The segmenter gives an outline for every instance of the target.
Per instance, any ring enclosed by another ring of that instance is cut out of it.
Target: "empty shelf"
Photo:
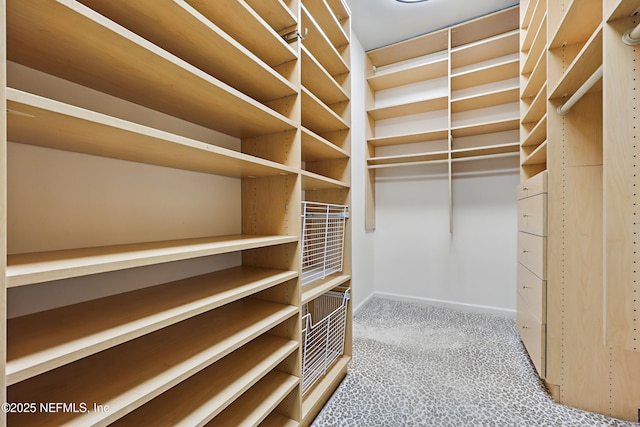
[[[342,158],[348,158],[349,156],[344,150],[322,137],[314,133],[303,127],[302,130],[302,144],[301,148],[302,154],[302,160],[306,162],[311,161],[326,160]]]
[[[325,0],[315,0],[317,1],[304,2],[305,6],[318,24],[324,31],[327,37],[334,47],[340,47],[349,44],[349,37],[345,32],[341,24]]]
[[[246,0],[246,3],[254,9],[276,32],[280,33],[284,30],[290,29],[296,26],[297,22],[296,16],[282,0]]]
[[[379,67],[423,56],[442,51],[448,50],[448,29],[443,30],[428,34],[380,48],[367,52],[367,55],[375,66]]]
[[[351,279],[351,275],[338,274],[334,274],[323,279],[314,281],[314,282],[304,285],[302,289],[302,304],[305,304],[315,299],[329,291],[345,283]]]
[[[302,186],[303,190],[311,190],[338,189],[342,189],[349,188],[349,184],[311,172],[307,171],[302,171]]]
[[[328,105],[340,102],[345,102],[349,101],[349,96],[345,91],[336,81],[321,65],[305,46],[301,46],[302,64],[302,84],[305,87],[323,102]]]
[[[335,76],[349,72],[349,66],[324,33],[321,28],[307,10],[305,6],[301,4],[301,12],[302,27],[308,29],[308,36],[303,40],[303,44],[326,70],[330,75]]]
[[[438,98],[417,101],[385,107],[375,108],[368,111],[368,114],[375,120],[381,120],[403,116],[415,114],[431,112],[441,110],[446,110],[448,107],[448,96],[443,96]]]
[[[441,58],[432,62],[420,63],[409,65],[401,68],[390,70],[380,70],[366,80],[370,86],[376,91],[423,81],[439,78],[443,78],[448,76],[448,58]]]
[[[318,134],[341,130],[345,130],[349,129],[349,124],[334,111],[325,104],[317,97],[306,88],[302,86],[302,125],[308,129]]]
[[[373,146],[384,146],[408,144],[412,143],[434,141],[443,140],[447,140],[449,136],[449,132],[448,129],[438,129],[438,130],[409,134],[397,135],[385,137],[378,137],[367,140]]]
[[[451,130],[453,138],[486,134],[518,129],[520,120],[519,118],[514,118],[512,119],[500,120],[489,122],[480,123],[472,125],[455,127]]]

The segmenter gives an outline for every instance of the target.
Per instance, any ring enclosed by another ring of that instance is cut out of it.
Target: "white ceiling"
[[[436,30],[518,4],[519,0],[431,0],[417,4],[400,3],[395,0],[345,0],[352,13],[352,30],[356,35],[366,51]]]

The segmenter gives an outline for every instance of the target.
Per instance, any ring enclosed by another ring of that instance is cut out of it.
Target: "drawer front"
[[[543,171],[537,175],[523,182],[518,184],[517,189],[517,196],[518,200],[536,195],[538,194],[547,193],[547,171]]]
[[[540,377],[545,379],[546,373],[546,326],[538,321],[532,313],[531,309],[520,295],[518,295],[517,306],[517,328],[521,339]]]
[[[546,280],[546,237],[539,236],[522,232],[518,232],[518,261],[539,277]]]
[[[530,309],[533,316],[542,324],[546,324],[546,281],[537,276],[521,264],[518,264],[517,279],[518,294],[524,301]]]
[[[546,236],[547,234],[546,220],[547,216],[547,194],[538,194],[538,195],[519,200],[518,203],[518,225],[519,231],[523,231],[529,233],[541,236]]]

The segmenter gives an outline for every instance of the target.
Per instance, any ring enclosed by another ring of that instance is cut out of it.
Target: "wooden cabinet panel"
[[[546,280],[546,251],[547,241],[546,237],[537,236],[535,235],[522,232],[519,232],[518,237],[518,261],[539,277]]]
[[[547,215],[547,194],[539,194],[535,196],[526,198],[518,201],[518,230],[532,234],[543,236],[547,235],[546,219]]]
[[[517,196],[518,200],[528,197],[547,192],[547,172],[545,171],[525,181],[518,184],[517,189]]]
[[[517,301],[517,328],[521,338],[537,371],[541,378],[545,378],[546,372],[546,362],[545,358],[546,348],[546,325],[542,324],[533,314],[532,310],[519,293]]]
[[[517,275],[518,298],[522,298],[527,305],[532,315],[541,323],[546,323],[546,280],[541,279],[521,264],[518,264]]]

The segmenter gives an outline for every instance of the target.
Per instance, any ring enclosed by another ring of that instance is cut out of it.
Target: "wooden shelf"
[[[451,46],[453,48],[488,38],[517,29],[519,21],[519,8],[516,6],[481,17],[452,27],[451,30]]]
[[[337,387],[347,373],[347,369],[352,357],[348,355],[342,355],[328,371],[324,377],[304,396],[302,403],[302,425],[309,425],[331,395],[333,390]]]
[[[439,78],[446,78],[448,75],[448,58],[440,58],[432,62],[412,64],[398,69],[376,71],[375,75],[366,79],[373,90],[378,91],[413,83]]]
[[[391,64],[447,50],[448,48],[448,29],[435,32],[380,48],[367,52],[367,55],[375,67],[382,67]]]
[[[538,1],[535,10],[533,13],[529,28],[528,29],[522,40],[522,44],[520,48],[520,52],[528,53],[533,43],[534,37],[539,33],[543,20],[547,13],[546,8],[546,1]]]
[[[523,30],[528,30],[533,14],[534,10],[539,3],[539,0],[529,0],[526,4],[526,8],[522,14],[522,23],[520,28]],[[522,9],[522,3],[521,6]]]
[[[8,320],[8,347],[6,373],[8,385],[13,384],[98,352],[195,316],[297,277],[297,272],[251,267],[236,267],[230,269],[90,301]]]
[[[303,190],[309,190],[313,191],[315,190],[338,189],[346,189],[351,186],[347,183],[343,182],[330,178],[312,172],[306,171],[301,171],[302,181],[302,186]]]
[[[538,93],[547,80],[547,55],[543,52],[528,78],[522,89],[521,99],[534,98]],[[526,79],[528,77],[522,76]]]
[[[331,43],[324,33],[321,28],[309,13],[304,5],[301,5],[301,22],[302,28],[307,28],[309,32],[307,38],[303,39],[303,44],[327,71],[330,75],[335,76],[347,73],[349,72],[349,67],[345,60]]]
[[[310,14],[311,14],[318,25],[323,31],[328,39],[332,44],[336,48],[344,46],[349,43],[349,38],[342,26],[325,0],[318,0],[306,2],[304,4]]]
[[[545,114],[535,126],[531,130],[527,136],[522,142],[522,147],[531,146],[536,146],[540,144],[547,139],[547,114]]]
[[[89,248],[61,250],[57,251],[23,254],[7,255],[7,287],[13,287],[81,276],[194,258],[295,242],[299,241],[297,236],[276,236],[235,235],[152,242]]]
[[[259,426],[262,427],[298,427],[300,424],[293,420],[281,415],[276,413],[273,413],[267,417]]]
[[[519,129],[520,120],[516,117],[511,119],[493,121],[458,127],[452,127],[451,131],[453,138],[480,135],[493,133]]]
[[[302,85],[310,91],[324,103],[328,105],[334,104],[340,102],[349,102],[349,95],[344,90],[313,56],[304,45],[301,46],[302,66]]]
[[[350,156],[345,151],[329,141],[303,127],[301,132],[302,136],[302,161],[312,161],[327,160],[343,158],[347,158]]]
[[[54,414],[42,412],[31,414],[9,414],[9,425],[57,426],[70,422],[82,425],[106,424],[112,422],[171,388],[293,316],[299,313],[298,307],[273,303],[262,300],[244,299],[121,345],[116,348],[93,355],[34,378],[15,384],[9,388],[9,399],[18,402],[93,402],[110,407],[108,412],[93,411],[84,413],[60,412]],[[188,405],[192,400],[181,398],[180,404]],[[164,412],[170,414],[177,409],[175,400],[170,411]]]
[[[602,48],[603,38],[602,27],[598,27],[580,51],[574,60],[569,66],[566,71],[549,96],[549,99],[555,99],[560,98],[566,95],[571,96],[597,69],[602,63]],[[599,85],[596,85],[593,90],[597,90]]]
[[[578,43],[582,43],[591,36],[601,23],[602,19],[602,5],[601,0],[572,0],[560,22],[558,27],[550,38],[549,49],[554,49],[559,47]]]
[[[302,304],[305,304],[315,299],[329,291],[337,287],[342,285],[351,279],[351,275],[338,274],[332,275],[324,279],[315,281],[302,287]]]
[[[315,133],[320,134],[340,130],[349,129],[349,124],[341,117],[327,106],[317,97],[306,88],[302,87],[301,93],[302,97],[302,125]]]
[[[297,88],[264,62],[183,0],[168,2],[159,7],[156,0],[144,0],[132,2],[98,2],[87,0],[79,0],[97,12],[125,27],[131,31],[240,91],[263,103],[272,100],[297,94]],[[149,16],[149,10],[154,10],[153,16]]]
[[[605,21],[609,22],[614,20],[628,17],[633,15],[633,13],[640,9],[640,0],[617,0],[617,2],[608,14],[608,19]]]
[[[369,110],[366,112],[375,120],[380,120],[404,116],[408,115],[424,113],[448,109],[448,96],[442,96],[438,98],[417,101]]]
[[[522,163],[523,166],[527,166],[539,164],[546,164],[547,160],[547,140],[545,140],[528,156],[526,158]]]
[[[284,31],[294,28],[297,24],[297,17],[287,5],[281,0],[245,0],[247,4],[257,12],[271,27],[275,31],[280,34]]]
[[[454,91],[487,84],[518,77],[519,73],[518,67],[519,63],[519,59],[510,59],[503,62],[482,67],[472,70],[452,74],[451,79],[451,89]]]
[[[245,137],[278,132],[296,127],[294,122],[182,60],[167,52],[73,0],[64,0],[43,4],[34,0],[26,0],[7,4],[8,28],[7,41],[10,60],[118,97],[236,137]],[[174,87],[182,87],[179,92]]]
[[[547,105],[547,85],[545,84],[541,89],[538,94],[530,105],[528,109],[522,118],[522,123],[535,123],[539,121],[546,113]]]
[[[261,423],[266,417],[270,415],[277,405],[298,386],[299,382],[298,378],[276,370],[273,370],[222,412],[207,424],[207,427],[211,427],[218,426],[222,427],[235,426],[255,426]],[[294,420],[283,420],[285,422]]]
[[[258,422],[270,412],[268,402],[253,400],[274,387],[285,386],[290,389],[298,384],[298,379],[290,375],[274,370],[277,365],[299,348],[299,342],[268,335],[262,335],[205,369],[189,378],[117,421],[113,426],[172,425],[197,426],[204,425],[226,409],[221,420],[214,419],[212,425],[232,426],[244,424],[221,424],[222,421],[242,417],[257,418]],[[258,407],[246,407],[238,406],[242,401],[243,393]]]
[[[347,5],[344,0],[326,0],[333,12],[340,22],[343,22],[349,20],[351,14],[349,10]]]
[[[433,152],[412,154],[402,155],[386,156],[372,157],[367,160],[369,168],[397,166],[402,166],[406,164],[429,163],[434,163],[448,161],[448,151],[439,151]]]
[[[243,0],[217,0],[213,2],[206,0],[180,0],[186,2],[218,26],[224,31],[272,67],[297,59],[297,53],[273,28]],[[247,28],[252,28],[248,32]]]
[[[519,141],[514,143],[506,144],[501,144],[478,147],[473,148],[457,149],[451,151],[452,161],[471,158],[512,153],[519,153],[520,145]]]
[[[508,103],[517,102],[519,98],[519,86],[513,86],[515,87],[507,88],[502,90],[489,92],[471,96],[463,97],[451,100],[451,112],[455,113],[489,107]]]
[[[547,29],[547,16],[546,13],[536,34],[531,47],[521,65],[521,74],[528,74],[532,72],[534,67],[538,62],[541,55],[546,55]]]
[[[280,164],[184,137],[66,104],[7,87],[7,104],[8,140],[21,143],[112,158],[232,177],[267,176],[298,173],[295,169]]]
[[[501,57],[518,52],[519,42],[519,30],[516,29],[499,35],[460,47],[451,50],[451,60],[452,68],[464,67],[470,65]]]
[[[380,137],[369,139],[367,142],[373,146],[384,146],[399,145],[422,142],[443,140],[447,140],[449,135],[448,129],[440,129],[431,131],[411,134],[396,135],[387,137]]]

